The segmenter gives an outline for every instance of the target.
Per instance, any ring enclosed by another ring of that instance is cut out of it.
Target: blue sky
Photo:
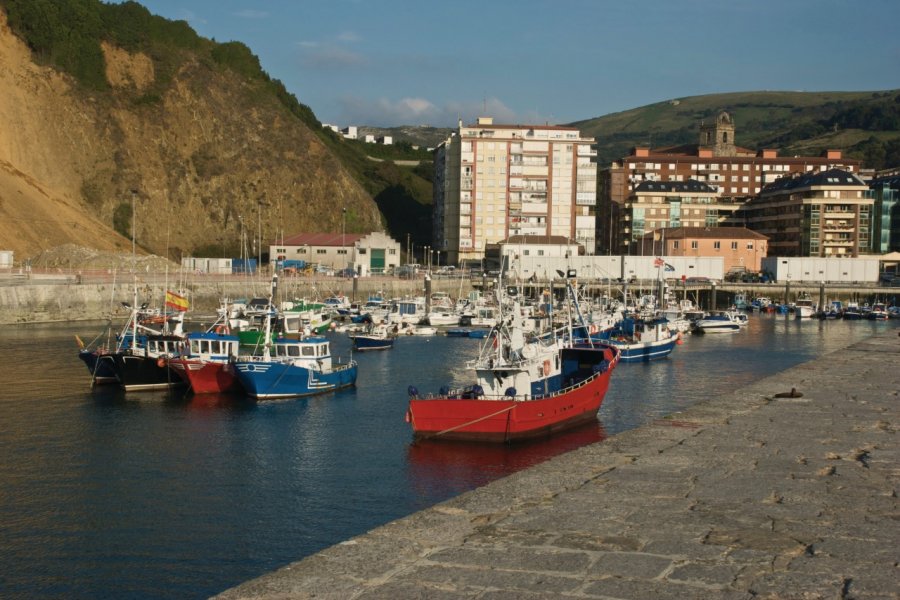
[[[528,0],[140,0],[152,12],[167,18],[186,20],[200,35],[220,41],[242,41],[257,55],[269,75],[280,80],[324,122],[340,125],[415,125],[454,126],[458,117],[468,123],[484,113],[495,117],[495,122],[569,123],[684,96],[741,91],[876,91],[900,88],[900,38],[895,31],[900,15],[898,0]]]

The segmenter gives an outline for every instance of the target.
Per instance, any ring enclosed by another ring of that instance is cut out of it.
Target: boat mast
[[[133,355],[137,342],[137,310],[138,312],[137,295],[136,264],[136,196],[136,190],[131,190],[132,202],[132,219],[131,223],[132,235],[132,264],[133,286],[133,301],[131,318],[132,322],[132,337],[131,346]]]
[[[264,347],[263,360],[267,361],[271,360],[270,348],[271,344],[271,324],[272,314],[274,310],[274,299],[277,287],[278,275],[274,272],[272,280],[266,316],[266,322],[264,334]]]

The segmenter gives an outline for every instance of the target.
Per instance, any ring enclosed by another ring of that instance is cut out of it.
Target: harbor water
[[[430,392],[450,382],[465,383],[464,361],[475,356],[481,340],[442,337],[397,339],[393,350],[355,355],[359,365],[358,388],[307,399],[257,403],[240,397],[143,392],[126,394],[114,387],[90,388],[87,370],[78,359],[75,335],[87,340],[100,331],[101,323],[6,326],[0,333],[0,353],[6,361],[0,405],[0,597],[204,598],[365,531],[569,450],[664,417],[696,403],[899,325],[897,321],[800,321],[784,315],[753,315],[744,331],[728,334],[688,336],[669,358],[652,363],[619,365],[596,423],[553,438],[517,446],[494,446],[433,442],[414,443],[405,417],[408,385]],[[336,356],[351,351],[345,334],[331,334]]]

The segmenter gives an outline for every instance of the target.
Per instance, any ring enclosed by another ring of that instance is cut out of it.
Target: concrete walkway
[[[652,424],[572,452],[384,526],[221,594],[219,598],[429,598],[540,598],[855,599],[900,597],[900,508],[897,497],[900,462],[898,408],[900,401],[900,340],[895,329]],[[795,388],[803,397],[776,397]]]

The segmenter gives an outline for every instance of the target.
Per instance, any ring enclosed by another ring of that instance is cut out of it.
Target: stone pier
[[[451,598],[505,599],[509,598],[834,599],[897,598],[900,594],[900,535],[898,413],[900,399],[900,339],[895,328],[884,333],[635,430],[577,450],[376,529],[220,594],[219,598],[327,598],[356,599]]]

